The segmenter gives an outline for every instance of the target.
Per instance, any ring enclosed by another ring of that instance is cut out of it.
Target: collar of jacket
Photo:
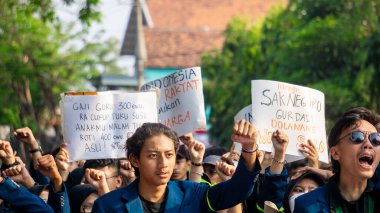
[[[329,204],[331,210],[335,210],[336,208],[344,206],[344,199],[341,194],[340,191],[338,183],[339,179],[339,172],[334,175],[334,176],[330,178],[329,182],[326,185],[326,199]],[[364,202],[364,204],[365,212],[369,211],[366,209],[368,208],[367,203],[369,194],[373,191],[374,187],[374,185],[372,181],[368,179],[366,188],[362,195],[362,196],[359,200],[359,202]]]
[[[127,209],[128,213],[129,212],[143,213],[143,209],[141,201],[138,192],[138,187],[139,179],[136,179],[135,181],[130,184],[125,188],[126,192],[122,194],[122,199],[126,201],[125,205]],[[175,181],[169,181],[168,184],[167,189],[167,193],[165,201],[165,211],[163,212],[179,212],[179,211],[182,201],[184,194],[183,192]]]

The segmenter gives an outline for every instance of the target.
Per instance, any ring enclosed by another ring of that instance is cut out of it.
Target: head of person
[[[171,179],[174,180],[186,180],[187,178],[187,172],[189,169],[191,165],[190,156],[188,151],[185,145],[180,145],[176,155],[176,161],[173,173]]]
[[[140,179],[140,183],[150,184],[154,186],[166,185],[172,175],[175,166],[176,158],[176,154],[179,144],[179,139],[176,132],[162,124],[158,123],[145,123],[139,127],[131,137],[127,139],[126,146],[127,144],[127,156],[133,166],[138,174]]]
[[[221,177],[218,174],[216,170],[216,163],[219,161],[221,161],[221,156],[217,155],[208,155],[208,156],[204,158],[203,164],[203,168],[204,172],[210,180],[211,184],[215,184],[219,183],[223,181]]]
[[[323,185],[324,185],[324,181],[322,177],[317,174],[309,172],[308,172],[289,182],[287,190],[284,196],[284,200],[283,203],[285,212],[293,212],[294,210],[295,199],[299,196],[307,193]]]
[[[69,199],[71,210],[71,212],[76,213],[88,213],[92,211],[92,208],[95,201],[99,196],[95,188],[89,184],[79,184],[70,189],[69,194]]]
[[[110,191],[117,189],[121,187],[123,182],[122,176],[119,173],[119,169],[118,160],[114,159],[97,159],[95,160],[87,160],[83,167],[85,171],[88,168],[99,170],[104,172],[106,177],[107,183],[109,187]]]
[[[329,135],[328,142],[330,155],[334,173],[344,172],[344,174],[355,178],[364,179],[368,179],[372,177],[378,165],[380,158],[380,136],[376,128],[376,127],[380,122],[380,117],[375,113],[363,107],[351,109],[342,115],[334,125]]]

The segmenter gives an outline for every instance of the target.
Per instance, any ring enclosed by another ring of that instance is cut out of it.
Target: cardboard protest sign
[[[236,122],[240,120],[244,119],[249,122],[252,123],[253,123],[254,119],[252,115],[252,105],[249,105],[245,107],[238,112],[234,117],[234,121]]]
[[[261,151],[271,151],[272,147],[271,136],[273,131],[278,130],[284,131],[289,136],[289,144],[287,150],[287,159],[297,160],[305,157],[298,150],[299,144],[306,143],[308,139],[311,139],[315,145],[319,155],[319,161],[328,162],[328,150],[326,140],[324,98],[324,94],[318,90],[291,84],[273,81],[263,80],[253,80],[251,85],[252,103],[252,115],[254,118],[254,124],[259,132],[259,136],[258,143]]]
[[[126,157],[126,148],[125,143],[127,138],[131,136],[139,126],[146,122],[157,122],[157,117],[156,94],[153,92],[127,93],[123,92],[100,92],[100,93],[88,95],[66,94],[62,96],[61,105],[63,133],[64,140],[68,145],[68,150],[70,154],[70,161],[92,159],[115,158]]]
[[[203,86],[202,83],[201,71],[200,67],[192,67],[194,68],[183,69],[162,78],[149,82],[142,86],[141,91],[147,91],[151,89],[158,89],[160,93],[158,115],[159,122],[160,122],[176,131],[179,136],[196,131],[197,129],[206,129],[206,118],[204,108]]]

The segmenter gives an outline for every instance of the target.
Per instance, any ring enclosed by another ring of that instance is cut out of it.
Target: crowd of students
[[[258,132],[252,124],[244,120],[234,123],[230,151],[220,147],[206,147],[188,134],[180,137],[172,130],[160,123],[145,123],[126,141],[127,159],[102,159],[72,162],[68,162],[70,154],[67,150],[66,144],[62,144],[50,154],[44,154],[44,150],[39,145],[32,132],[28,127],[18,129],[13,133],[17,141],[28,145],[32,160],[29,166],[25,165],[13,150],[9,141],[0,140],[0,151],[1,167],[0,186],[1,212],[142,212],[146,213],[173,212],[327,212],[343,213],[359,212],[367,213],[380,212],[380,170],[378,165],[380,160],[380,115],[365,108],[360,107],[349,110],[338,119],[329,133],[328,141],[331,164],[325,164],[319,161],[315,145],[310,140],[298,148],[305,154],[306,159],[289,163],[285,162],[285,154],[290,141],[285,133],[277,130],[272,134],[273,153],[264,153],[260,151],[257,142]]]

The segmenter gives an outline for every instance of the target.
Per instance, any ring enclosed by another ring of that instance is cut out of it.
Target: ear
[[[330,154],[333,159],[337,161],[340,159],[340,154],[339,149],[335,146],[334,146],[330,148]]]
[[[117,178],[117,187],[115,188],[120,188],[123,184],[123,179],[121,175],[120,174]]]
[[[129,160],[134,167],[139,168],[139,161],[137,157],[135,155],[131,154],[129,158]]]

